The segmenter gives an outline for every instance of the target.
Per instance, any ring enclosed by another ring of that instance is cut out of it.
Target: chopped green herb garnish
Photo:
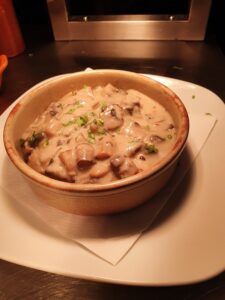
[[[212,114],[208,112],[206,113],[205,114],[205,115],[212,116]]]
[[[65,114],[72,114],[75,110],[75,108],[72,108],[68,110]]]
[[[44,147],[47,147],[49,144],[49,139],[46,139],[43,144]]]
[[[77,110],[79,108],[80,108],[84,106],[84,103],[80,102],[82,101],[80,100],[77,101],[73,104],[76,105]]]
[[[95,135],[89,130],[87,131],[88,137],[88,142],[92,144],[96,143],[95,142]]]
[[[192,95],[192,99],[195,99],[197,97],[194,95]]]
[[[91,112],[88,114],[92,117],[95,117],[96,115],[96,113],[95,112]]]
[[[101,111],[103,112],[107,107],[107,105],[105,101],[102,101],[101,104]]]
[[[31,147],[36,147],[44,137],[44,136],[43,132],[38,132],[37,134],[34,130],[32,134],[27,140],[28,142]]]
[[[87,84],[83,85],[83,89],[85,89],[85,90],[89,87],[86,85]]]
[[[31,136],[29,137],[28,141],[29,143],[33,143],[35,141],[36,137],[36,135],[37,135],[35,131],[33,131]]]
[[[146,143],[145,148],[149,154],[156,153],[158,153],[158,148],[155,148],[157,147],[153,144],[147,144]]]
[[[141,141],[142,140],[136,137],[133,137],[132,139],[127,142],[130,143],[137,143]]]
[[[67,122],[68,123],[66,123],[61,124],[65,127],[75,124],[76,124],[81,127],[87,124],[88,120],[88,116],[87,115],[84,115],[80,116],[75,119],[73,119]]]
[[[146,125],[145,128],[146,130],[150,131],[150,125]]]
[[[102,135],[106,133],[106,131],[103,127],[99,127],[101,128],[98,128],[96,133],[100,135]]]
[[[74,119],[69,121],[66,123],[61,124],[65,127],[72,125],[74,125],[76,123],[76,119]]]
[[[87,124],[88,120],[88,116],[87,115],[83,115],[79,117],[76,119],[76,121],[77,125],[81,127]]]
[[[77,101],[73,104],[75,107],[68,110],[65,114],[73,114],[73,113],[75,110],[84,106],[83,102],[82,104],[79,100]]]
[[[96,125],[101,126],[105,125],[104,124],[104,121],[101,119],[94,119],[93,121]]]

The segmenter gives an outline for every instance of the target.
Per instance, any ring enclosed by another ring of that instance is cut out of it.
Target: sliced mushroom
[[[108,163],[99,163],[95,165],[94,165],[90,172],[90,177],[93,178],[101,178],[105,176],[110,170],[110,167]]]
[[[76,175],[76,170],[75,172],[76,165],[75,156],[73,151],[71,150],[73,149],[69,149],[64,151],[59,154],[59,158],[64,165],[68,172],[70,176],[72,176]]]
[[[110,162],[113,169],[117,169],[118,168],[124,163],[125,159],[125,157],[121,155],[115,155],[111,158]]]
[[[94,164],[94,147],[87,143],[82,143],[78,145],[77,144],[76,151],[76,161],[78,168],[83,169],[85,169],[89,167]]]
[[[46,167],[50,164],[49,163],[55,156],[57,154],[58,148],[55,147],[53,142],[52,141],[52,145],[49,145],[45,146],[45,144],[43,144],[39,147],[38,151],[39,155],[39,159],[41,163],[44,167]]]
[[[145,137],[146,133],[146,131],[138,122],[134,121],[132,121],[128,122],[128,123],[124,129],[125,134],[129,136],[135,137],[139,139],[141,139]]]
[[[59,179],[65,181],[72,182],[75,180],[73,176],[70,176],[65,166],[62,162],[58,156],[56,156],[46,168],[45,170],[45,174],[55,179]]]
[[[50,137],[54,137],[57,133],[60,128],[62,127],[61,122],[55,119],[51,119],[49,123],[47,123],[47,124],[44,131],[45,131],[46,135],[50,138]]]
[[[39,150],[38,148],[34,150],[33,150],[31,154],[28,159],[28,165],[32,168],[38,172],[42,174],[44,174],[44,168],[41,163],[39,155]]]
[[[107,130],[114,130],[122,126],[124,121],[123,116],[123,110],[120,106],[116,104],[111,104],[113,105],[106,106],[106,107],[100,115],[102,119],[104,122],[104,128]]]
[[[114,166],[113,170],[115,174],[118,178],[124,178],[137,174],[139,171],[137,167],[133,161],[129,158],[128,157],[124,157],[124,160],[122,164],[115,168]],[[111,164],[112,166],[112,161]]]
[[[110,136],[105,136],[98,144],[96,147],[96,153],[95,155],[96,159],[103,160],[108,158],[112,156],[113,154],[114,147],[112,139]]]
[[[127,158],[126,157],[125,161],[120,168],[119,172],[120,178],[124,178],[137,174],[139,172],[137,167],[133,161],[131,159]]]
[[[125,153],[128,157],[132,157],[140,151],[143,145],[143,143],[141,142],[136,142],[128,144],[126,148]]]
[[[165,138],[162,137],[158,135],[151,135],[147,137],[146,137],[145,141],[146,143],[159,144],[165,141]]]

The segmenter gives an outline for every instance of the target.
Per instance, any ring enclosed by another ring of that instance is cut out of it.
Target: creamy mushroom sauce
[[[78,183],[105,183],[134,175],[149,168],[159,160],[166,155],[173,145],[176,137],[176,129],[169,113],[160,104],[141,93],[135,90],[122,90],[108,84],[104,86],[100,86],[93,88],[86,86],[79,90],[73,91],[66,95],[58,101],[51,103],[47,109],[29,126],[20,139],[20,145],[24,154],[24,158],[28,165],[38,172],[59,180]]]

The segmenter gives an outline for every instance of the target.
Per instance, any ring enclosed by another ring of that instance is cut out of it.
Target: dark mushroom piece
[[[137,100],[136,102],[128,103],[130,104],[125,104],[123,108],[129,115],[133,115],[135,113],[140,113],[141,106],[139,101]]]
[[[87,143],[83,143],[78,145],[77,144],[76,151],[76,162],[79,169],[84,169],[88,168],[92,165],[94,164],[94,147]]]
[[[38,146],[39,144],[46,136],[44,132],[37,132],[36,134],[35,130],[29,138],[27,138],[27,141],[30,147],[34,148]]]
[[[95,155],[96,159],[103,160],[108,158],[112,156],[113,154],[114,145],[113,144],[112,138],[108,136],[105,136],[98,144],[96,147],[96,153]]]
[[[32,153],[32,152],[40,143],[46,136],[44,132],[40,132],[36,133],[35,130],[32,134],[32,135],[25,139],[21,139],[19,140],[20,146],[22,150],[24,155],[24,159],[27,160],[29,155]]]

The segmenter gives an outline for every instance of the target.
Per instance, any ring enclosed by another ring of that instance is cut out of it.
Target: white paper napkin
[[[112,216],[90,217],[86,217],[74,215],[62,212],[46,205],[39,201],[37,197],[31,190],[22,176],[9,160],[5,152],[2,139],[1,138],[0,159],[0,187],[4,189],[14,199],[24,206],[28,213],[37,215],[41,221],[52,228],[65,237],[74,241],[93,254],[115,266],[126,254],[132,247],[144,231],[150,226],[166,203],[181,181],[205,143],[217,120],[213,116],[190,114],[190,132],[187,145],[184,152],[181,157],[179,165],[173,177],[170,182],[160,193],[145,204],[135,209],[125,213]],[[0,134],[2,134],[4,123],[9,111],[9,108],[0,118]]]

